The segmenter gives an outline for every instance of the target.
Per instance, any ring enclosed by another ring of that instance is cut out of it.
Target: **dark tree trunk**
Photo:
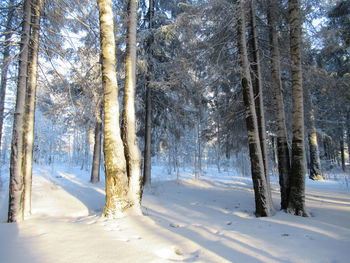
[[[99,115],[96,119],[95,127],[94,132],[94,146],[93,157],[91,173],[91,177],[90,182],[93,183],[99,183],[100,181],[100,171],[102,148],[102,107],[99,106]]]
[[[309,169],[310,173],[309,175],[310,179],[315,180],[324,180],[321,168],[321,164],[319,154],[319,149],[318,145],[317,134],[315,124],[315,118],[314,113],[313,104],[310,92],[308,91],[307,95],[308,103],[308,117],[309,121],[308,138],[309,143],[310,161],[310,165]]]
[[[145,186],[147,186],[151,185],[151,141],[152,119],[152,98],[151,91],[150,78],[147,78],[146,103],[146,111],[145,132],[144,153],[144,161],[143,178],[143,182]]]
[[[143,183],[146,187],[151,185],[151,143],[152,133],[151,135],[152,129],[152,100],[151,81],[152,67],[150,58],[148,60],[148,74],[146,78],[147,81],[146,86],[146,115],[145,126],[144,149],[144,160],[143,179]],[[149,0],[148,21],[149,25],[148,26],[150,30],[153,28],[153,21],[155,4],[154,0]],[[148,51],[148,56],[152,56],[151,48],[152,40],[151,38],[148,42],[147,53]]]
[[[272,199],[271,194],[269,173],[268,164],[268,160],[267,147],[266,143],[267,141],[266,134],[265,117],[264,113],[263,92],[262,90],[263,84],[261,72],[260,58],[258,40],[258,34],[257,30],[256,19],[255,0],[250,0],[250,18],[251,32],[251,36],[250,40],[252,49],[252,60],[251,67],[252,71],[251,76],[253,88],[254,97],[255,101],[255,109],[256,111],[258,128],[260,144],[264,167],[264,171],[266,179],[266,184],[268,191],[271,205],[272,203]]]
[[[277,131],[277,152],[278,160],[279,180],[281,196],[281,209],[286,210],[288,206],[290,186],[289,183],[290,158],[289,154],[287,130],[286,127],[284,103],[282,89],[280,62],[280,55],[277,30],[277,20],[276,15],[277,7],[274,0],[268,0],[268,12],[267,14],[269,26],[270,40],[271,64],[272,82],[272,87],[274,95]]]
[[[287,211],[295,215],[304,216],[308,216],[305,207],[305,177],[306,171],[305,164],[304,133],[304,119],[303,96],[302,74],[301,59],[301,35],[300,12],[300,0],[289,0],[289,14],[290,36],[290,49],[291,59],[292,81],[292,90],[293,112],[292,117],[293,121],[292,130],[293,134],[292,143],[292,152],[290,176],[290,197]]]
[[[344,134],[343,129],[341,129],[341,133],[340,142],[339,141],[340,145],[341,161],[341,166],[344,173],[346,171],[345,156],[345,147]]]
[[[266,179],[263,160],[261,150],[261,146],[259,138],[257,119],[255,109],[254,97],[252,84],[250,74],[245,35],[245,25],[243,1],[240,1],[239,6],[239,14],[237,24],[238,46],[239,55],[240,59],[241,73],[243,96],[246,115],[246,123],[248,134],[249,149],[250,153],[252,176],[255,195],[256,215],[257,217],[264,216],[270,216],[272,213],[272,205],[270,201]]]
[[[348,161],[350,165],[350,117],[348,117],[348,121],[347,122],[348,126],[347,131],[347,138],[348,154]]]
[[[255,0],[250,0],[250,21],[251,31],[250,44],[252,51],[252,57],[251,70],[252,68],[251,76],[252,82],[255,101],[255,106],[257,118],[259,133],[260,142],[263,160],[264,164],[264,168],[267,180],[269,182],[268,171],[267,149],[266,142],[266,134],[265,121],[263,99],[263,95],[262,88],[263,84],[262,79],[260,63],[260,57],[258,43],[258,38],[256,21]]]
[[[30,31],[31,5],[30,0],[25,0],[23,5],[24,5],[22,29],[18,71],[18,75],[17,92],[13,126],[10,163],[10,173],[9,196],[8,222],[21,222],[24,218],[24,178],[22,170],[23,158],[23,120],[25,112],[25,102],[28,70],[28,57],[29,51]]]

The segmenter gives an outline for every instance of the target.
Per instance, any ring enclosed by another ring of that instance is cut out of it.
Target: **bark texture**
[[[5,97],[7,84],[7,78],[8,70],[10,62],[10,47],[9,43],[12,36],[11,29],[15,8],[10,8],[8,12],[7,17],[5,29],[7,31],[5,35],[4,42],[5,47],[4,48],[2,55],[1,81],[0,88],[0,148],[1,150],[2,131],[3,127],[4,115]],[[13,0],[9,2],[9,6],[14,6],[14,0]]]
[[[311,95],[309,91],[307,95],[308,101],[308,108],[309,106],[308,113],[309,124],[308,135],[309,146],[310,158],[310,173],[309,175],[310,179],[315,180],[324,180],[321,168],[321,164],[319,154],[319,149],[318,145],[317,134],[315,125],[315,121],[314,110]]]
[[[306,216],[308,215],[305,208],[305,177],[306,171],[305,164],[304,133],[304,118],[303,95],[302,73],[301,60],[301,36],[300,13],[300,0],[288,0],[289,12],[290,40],[291,72],[292,70],[292,100],[293,106],[292,117],[293,121],[292,126],[292,131],[293,135],[292,142],[292,151],[290,177],[290,196],[288,208],[288,212],[289,212],[295,215]]]
[[[152,67],[150,59],[148,59],[148,74],[146,78],[147,82],[146,91],[146,118],[145,122],[144,153],[143,179],[143,185],[147,186],[151,185],[151,148],[152,116],[152,100],[151,79]],[[148,19],[149,24],[148,26],[150,30],[153,28],[153,24],[154,10],[155,0],[149,0],[149,4]],[[152,43],[152,37],[147,44],[148,48],[147,52],[150,57],[152,54],[150,47]]]
[[[120,133],[119,116],[118,89],[116,71],[116,50],[114,32],[114,26],[112,6],[111,0],[97,0],[99,11],[100,33],[101,54],[102,62],[102,83],[104,91],[104,159],[106,182],[106,201],[103,213],[104,216],[110,218],[116,218],[124,216],[125,212],[130,206],[130,202],[128,198],[128,181],[126,167],[126,161],[124,155],[124,148]]]
[[[341,130],[340,128],[341,135],[339,145],[340,143],[340,147],[341,161],[342,171],[344,172],[346,171],[345,156],[345,145],[344,136],[344,132],[343,127]]]
[[[258,37],[256,19],[255,0],[250,0],[250,18],[251,32],[250,45],[252,49],[252,61],[251,66],[252,72],[251,76],[255,101],[255,107],[256,111],[260,142],[262,154],[264,165],[265,174],[268,175],[267,149],[266,142],[266,134],[265,121],[263,99],[263,95],[262,88],[263,84],[262,79],[260,61],[260,57],[258,43]],[[268,181],[268,176],[266,176]]]
[[[24,180],[22,171],[23,151],[23,121],[25,109],[25,101],[26,91],[28,60],[29,49],[30,31],[31,7],[30,0],[25,0],[23,5],[24,5],[22,29],[18,71],[17,93],[16,98],[16,103],[14,117],[12,137],[11,147],[10,168],[9,200],[8,218],[8,222],[21,222],[24,218]]]
[[[237,24],[238,46],[241,70],[242,87],[246,118],[246,123],[248,134],[249,149],[250,153],[252,176],[255,195],[256,215],[257,217],[264,216],[270,216],[272,213],[272,205],[270,201],[266,180],[259,136],[258,127],[255,109],[254,97],[252,83],[250,75],[249,65],[245,35],[244,1],[239,1],[239,14]]]
[[[99,107],[99,112],[97,115],[94,132],[94,143],[93,158],[92,165],[90,182],[93,183],[99,183],[100,181],[100,170],[101,160],[102,140],[102,107]]]
[[[137,15],[137,7],[138,5],[137,0],[129,0],[128,5],[128,17],[127,40],[125,66],[125,82],[123,102],[122,124],[123,122],[122,134],[129,181],[129,197],[133,204],[135,210],[141,211],[142,184],[140,154],[137,142],[136,129],[135,97],[136,85],[136,37]]]
[[[264,112],[263,93],[262,86],[263,88],[263,81],[261,71],[260,58],[258,40],[258,34],[257,30],[256,17],[255,0],[250,0],[250,18],[251,32],[251,36],[250,40],[252,49],[252,58],[253,60],[251,64],[252,75],[252,80],[253,90],[255,102],[255,107],[257,118],[258,129],[263,162],[264,166],[264,171],[266,179],[266,185],[268,189],[269,199],[270,197],[270,204],[272,201],[270,186],[270,182],[268,166],[268,157],[266,141],[267,141],[266,135],[265,116]]]
[[[24,215],[31,215],[31,204],[32,182],[32,169],[33,157],[34,135],[35,111],[37,83],[38,56],[39,48],[39,40],[40,24],[41,12],[43,4],[43,0],[32,1],[31,35],[29,53],[28,79],[27,86],[25,104],[24,126],[23,141],[24,145],[23,150],[23,163],[24,189]]]
[[[350,115],[349,113],[347,124],[347,138],[348,154],[348,163],[350,163]]]
[[[277,21],[276,13],[277,9],[276,2],[273,0],[268,0],[268,4],[267,15],[269,27],[270,46],[271,58],[271,70],[272,80],[271,84],[274,96],[274,100],[277,134],[277,155],[279,175],[279,180],[281,196],[281,209],[286,210],[288,206],[290,187],[289,181],[290,161],[290,157],[288,145],[288,138],[286,126],[285,109],[284,104],[282,83],[281,79],[280,58],[279,44],[278,40]]]

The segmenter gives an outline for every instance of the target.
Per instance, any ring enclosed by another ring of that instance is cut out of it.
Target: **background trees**
[[[24,1],[23,8],[23,18],[19,59],[16,104],[14,116],[11,149],[9,198],[8,222],[18,222],[23,220],[25,214],[30,214],[31,206],[31,187],[32,181],[31,179],[33,143],[34,137],[34,120],[35,102],[37,79],[37,60],[39,44],[39,28],[42,5],[42,1],[39,0],[35,1]]]
[[[137,65],[132,71],[137,80],[136,84],[135,99],[135,121],[132,125],[135,131],[124,133],[124,141],[127,135],[135,134],[132,145],[138,143],[143,154],[143,169],[145,183],[150,182],[152,160],[157,163],[167,164],[168,172],[180,174],[180,167],[189,167],[197,179],[203,175],[203,167],[214,166],[220,171],[233,169],[244,175],[250,175],[251,162],[248,155],[249,133],[245,125],[245,106],[241,81],[237,28],[237,20],[241,14],[236,9],[237,1],[228,0],[198,1],[161,1],[147,0],[139,2],[136,45]],[[291,6],[300,5],[300,24],[303,28],[299,41],[297,36],[289,36],[289,28],[293,29],[295,20],[288,14],[287,1],[242,1],[246,4],[244,15],[247,34],[247,44],[249,63],[245,70],[259,87],[255,89],[256,104],[265,106],[255,121],[266,124],[266,132],[261,129],[259,141],[266,152],[263,156],[266,179],[278,173],[281,187],[281,209],[287,209],[289,199],[291,166],[302,181],[308,170],[312,179],[321,179],[316,170],[319,157],[323,174],[326,179],[332,170],[345,169],[349,145],[349,37],[348,22],[349,6],[348,1],[331,2],[327,1],[291,1]],[[94,1],[65,0],[47,2],[44,8],[41,31],[41,45],[39,58],[37,123],[34,150],[34,160],[39,163],[78,165],[84,170],[92,169],[92,182],[97,182],[100,169],[98,159],[101,124],[110,115],[101,109],[104,94],[101,84],[101,63],[99,41],[98,8]],[[17,60],[8,60],[13,56],[24,56],[16,43],[22,33],[14,30],[19,27],[22,14],[20,2],[16,1],[3,1],[0,11],[3,15],[1,19],[2,87],[0,95],[0,108],[4,105],[1,122],[6,115],[1,141],[2,163],[7,164],[11,134],[9,130],[13,116],[18,127],[17,111],[11,101],[14,93],[14,80],[24,76],[16,72]],[[117,1],[113,3],[115,29],[112,34],[115,38],[117,61],[113,68],[121,88],[119,94],[114,94],[113,102],[129,95],[129,80],[124,59],[130,57],[128,39],[128,6],[126,1]],[[304,142],[302,105],[308,117],[305,123],[312,145]],[[291,102],[292,90],[302,79],[305,93],[298,87],[298,99]],[[290,159],[293,130],[298,149]],[[298,119],[291,114],[297,104]],[[295,43],[301,43],[299,51],[295,51]],[[295,156],[298,156],[299,163],[295,169]],[[316,141],[319,147],[318,152],[313,149]],[[302,95],[306,98],[305,103],[300,102]],[[293,53],[288,49],[291,42],[293,47]],[[303,159],[304,146],[307,159]],[[129,178],[123,175],[125,182],[129,182]],[[6,88],[7,97],[2,97]],[[304,209],[297,209],[296,215]],[[102,160],[107,161],[106,156],[102,156]],[[113,132],[118,125],[116,120]],[[297,186],[298,191],[304,187]]]

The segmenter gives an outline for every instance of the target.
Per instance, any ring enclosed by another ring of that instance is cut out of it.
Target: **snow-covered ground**
[[[145,192],[143,203],[145,216],[134,216],[116,220],[109,220],[99,217],[104,204],[103,182],[97,186],[88,183],[90,173],[72,169],[35,166],[33,183],[33,215],[21,224],[5,224],[7,209],[7,177],[2,173],[4,183],[0,193],[0,263],[56,263],[163,262],[313,262],[320,263],[324,262],[341,263],[349,262],[350,238],[350,193],[344,181],[307,182],[307,207],[313,216],[308,218],[297,217],[278,211],[274,216],[267,218],[254,218],[254,201],[251,180],[246,177],[239,177],[233,172],[218,173],[209,169],[197,182],[189,170],[181,173],[180,181],[168,175],[165,168],[157,167],[154,171],[153,187]],[[276,208],[280,205],[277,179],[272,177],[273,195]]]

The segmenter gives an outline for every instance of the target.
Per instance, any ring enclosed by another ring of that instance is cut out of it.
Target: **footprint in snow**
[[[175,228],[179,228],[185,226],[178,223],[170,223],[169,226]]]
[[[174,246],[170,247],[166,247],[159,249],[153,252],[157,255],[157,256],[164,259],[173,260],[183,260],[184,258],[184,254],[182,250],[178,247],[177,246]]]

